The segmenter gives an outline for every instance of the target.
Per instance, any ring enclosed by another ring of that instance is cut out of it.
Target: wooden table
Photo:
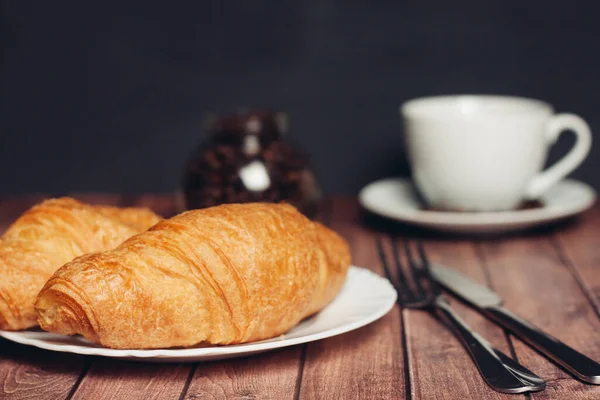
[[[524,395],[504,395],[494,392],[485,385],[464,350],[454,337],[429,315],[420,311],[400,310],[397,306],[380,320],[364,328],[325,340],[278,350],[246,358],[196,364],[146,364],[51,352],[0,340],[0,398],[85,399],[219,399],[223,398],[246,399],[467,399],[524,398]],[[553,228],[511,236],[482,239],[472,239],[436,236],[393,224],[362,214],[354,198],[338,197],[324,200],[318,217],[346,237],[351,246],[354,263],[382,274],[375,245],[375,236],[422,236],[431,259],[453,266],[495,289],[505,300],[509,308],[596,360],[600,360],[600,207],[589,211],[576,221]],[[575,380],[516,339],[458,302],[453,301],[460,314],[499,349],[518,358],[521,363],[549,381],[547,390],[530,395],[534,399],[600,399],[600,386],[587,385]],[[75,194],[81,200],[97,203],[148,206],[165,215],[174,213],[172,197],[156,195],[132,196]],[[0,231],[4,230],[15,217],[42,197],[38,195],[0,198]]]

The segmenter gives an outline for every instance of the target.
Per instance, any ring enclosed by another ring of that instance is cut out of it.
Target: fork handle
[[[455,334],[461,341],[475,363],[480,373],[488,385],[499,392],[508,393],[521,393],[529,391],[543,390],[543,386],[517,377],[505,366],[488,342],[470,328],[458,315],[451,307],[447,300],[442,296],[438,296],[432,304],[435,314],[447,323]]]

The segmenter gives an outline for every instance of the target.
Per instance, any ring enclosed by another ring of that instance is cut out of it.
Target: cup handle
[[[565,113],[552,116],[548,123],[545,134],[547,143],[550,145],[554,144],[562,132],[569,130],[573,131],[576,136],[576,141],[572,149],[562,158],[546,170],[541,172],[535,176],[527,189],[525,196],[529,199],[536,199],[571,172],[579,166],[589,153],[592,140],[591,131],[587,123],[580,116]]]

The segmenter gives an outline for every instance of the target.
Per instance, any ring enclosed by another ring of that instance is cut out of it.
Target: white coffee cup
[[[580,165],[588,154],[591,146],[590,128],[581,117],[571,114],[554,114],[552,106],[542,101],[517,97],[478,95],[455,95],[419,98],[401,104],[400,111],[404,125],[405,140],[414,183],[430,206],[451,210],[474,211],[490,211],[514,209],[524,201],[536,199]],[[542,171],[550,147],[562,132],[569,130],[575,133],[576,141],[572,149],[562,158],[546,170]]]

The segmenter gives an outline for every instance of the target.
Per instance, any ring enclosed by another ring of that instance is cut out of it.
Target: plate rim
[[[65,344],[47,343],[40,339],[27,337],[22,335],[23,331],[0,331],[0,336],[7,340],[26,345],[57,352],[99,356],[121,359],[125,358],[142,360],[155,359],[180,359],[190,358],[190,361],[197,362],[202,358],[211,358],[234,355],[239,353],[240,357],[248,354],[266,351],[324,339],[352,331],[367,325],[385,316],[396,304],[397,293],[390,281],[386,278],[366,268],[351,264],[347,274],[367,274],[376,280],[382,285],[387,287],[389,297],[384,304],[375,312],[350,323],[343,323],[339,326],[322,331],[289,339],[284,339],[276,341],[271,341],[273,338],[262,341],[225,346],[213,346],[192,348],[170,349],[114,349],[103,347],[85,347],[74,344]]]
[[[460,228],[493,226],[502,227],[518,224],[537,224],[556,220],[577,214],[586,210],[594,205],[597,195],[595,189],[584,182],[572,179],[565,179],[556,184],[576,186],[585,193],[586,198],[563,207],[544,207],[536,209],[517,210],[490,212],[466,213],[422,210],[411,208],[391,211],[387,208],[373,203],[370,198],[370,193],[375,187],[393,183],[413,186],[412,180],[407,177],[390,177],[377,180],[366,185],[359,191],[359,203],[366,209],[376,214],[402,222],[425,226],[454,227]],[[411,210],[405,213],[401,210]]]

